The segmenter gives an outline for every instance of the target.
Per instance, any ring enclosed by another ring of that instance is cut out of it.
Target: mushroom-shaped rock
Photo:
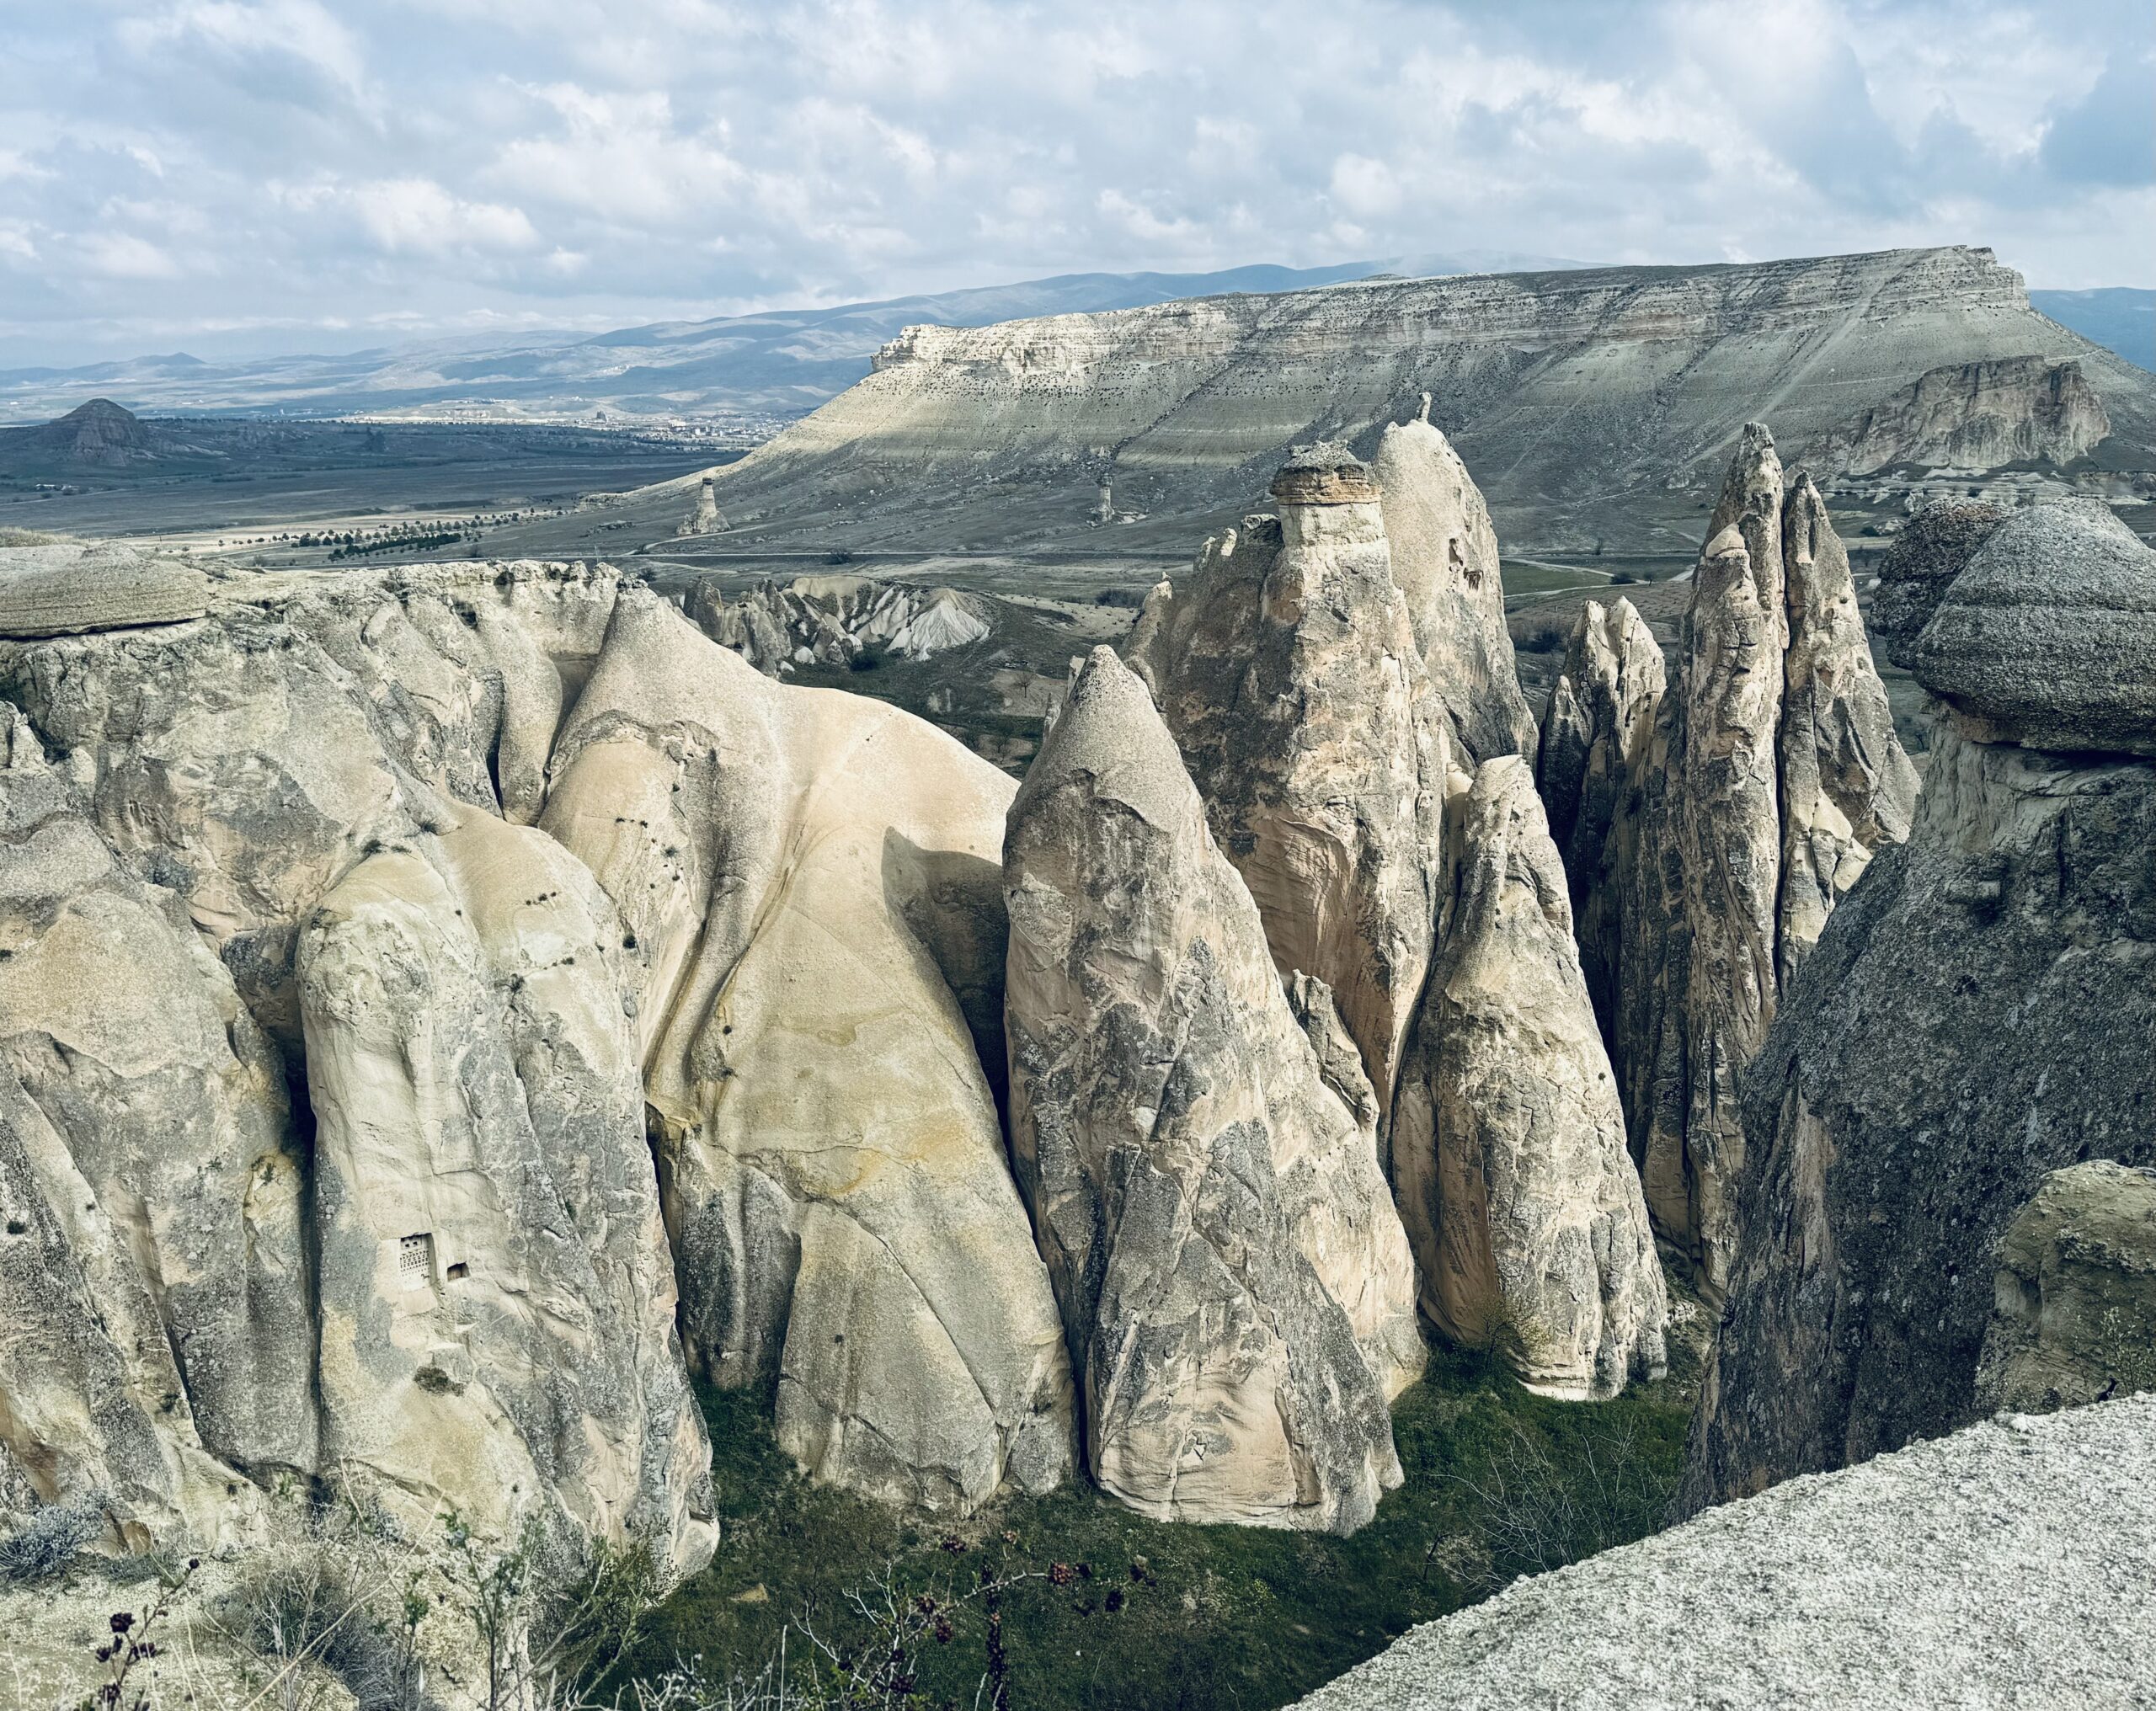
[[[949,737],[894,708],[860,696],[776,685],[646,591],[624,590],[597,665],[558,747],[543,827],[591,869],[620,909],[661,1180],[681,1279],[683,1331],[691,1363],[722,1386],[776,1383],[778,1441],[817,1476],[867,1493],[959,1512],[985,1503],[1008,1482],[1037,1492],[1057,1484],[1071,1463],[1071,1385],[1057,1307],[1006,1159],[995,1101],[962,1000],[971,999],[983,1048],[1001,1051],[993,1021],[1003,947],[998,857],[1011,782]]]
[[[1785,983],[1813,944],[1833,907],[1856,882],[1878,848],[1907,839],[1919,786],[1916,770],[1902,748],[1859,610],[1847,554],[1816,486],[1807,476],[1795,482],[1784,505],[1782,555],[1790,623],[1779,743],[1783,842],[1776,946],[1778,978]]]
[[[1534,755],[1536,726],[1518,680],[1513,644],[1505,623],[1497,541],[1484,498],[1445,435],[1424,416],[1386,426],[1371,466],[1380,500],[1393,575],[1402,591],[1433,690],[1452,722],[1455,750],[1476,763],[1504,753]]]
[[[2000,524],[1950,586],[1915,642],[1911,663],[1919,682],[1977,722],[1972,734],[2055,751],[2156,754],[2156,554],[2100,501],[2079,499],[2035,506]]]
[[[1203,805],[1143,683],[1102,647],[1081,669],[1011,810],[1004,872],[1011,925],[1006,1001],[1014,1151],[1081,1373],[1091,1471],[1107,1490],[1156,1517],[1353,1531],[1400,1476],[1385,1402],[1420,1372],[1411,1256],[1369,1135],[1329,1089],[1279,983],[1250,893],[1209,833]]]
[[[1306,452],[1275,479],[1280,517],[1257,516],[1204,546],[1190,575],[1154,589],[1125,648],[1129,665],[1148,684],[1204,802],[1211,829],[1257,902],[1274,961],[1283,978],[1300,973],[1323,981],[1358,1048],[1381,1110],[1389,1109],[1401,1039],[1428,968],[1438,882],[1442,761],[1433,744],[1444,715],[1430,696],[1405,604],[1392,577],[1380,509],[1366,471],[1343,453],[1321,464]]]
[[[1950,586],[2008,514],[1993,504],[1973,500],[1942,500],[1929,504],[1917,513],[1896,536],[1880,562],[1870,618],[1870,627],[1889,661],[1905,669],[1911,667],[1913,646]]]
[[[1470,1346],[1500,1348],[1531,1389],[1570,1399],[1614,1395],[1633,1375],[1658,1375],[1664,1367],[1665,1292],[1639,1181],[1626,1149],[1622,1109],[1576,954],[1566,881],[1525,760],[1504,755],[1483,763],[1447,831],[1454,882],[1441,925],[1441,947],[1421,1005],[1395,1117],[1395,1181],[1421,1268],[1422,1306],[1446,1335]]]
[[[0,637],[30,637],[169,623],[201,616],[209,605],[209,580],[194,567],[166,558],[147,557],[116,544],[61,541],[26,546],[0,548]]]

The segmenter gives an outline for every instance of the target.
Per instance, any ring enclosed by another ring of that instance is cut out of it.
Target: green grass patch
[[[982,1571],[1035,1574],[1001,1596],[1011,1703],[1023,1711],[1113,1707],[1135,1711],[1256,1711],[1289,1702],[1378,1651],[1408,1628],[1473,1602],[1519,1574],[1545,1570],[1652,1532],[1664,1523],[1681,1460],[1688,1399],[1668,1380],[1602,1405],[1557,1404],[1527,1393],[1493,1360],[1439,1351],[1427,1378],[1395,1405],[1395,1432],[1406,1479],[1355,1537],[1150,1522],[1087,1487],[1007,1503],[948,1527],[808,1483],[776,1447],[762,1402],[744,1394],[704,1391],[724,1536],[714,1562],[660,1606],[601,1688],[605,1692],[701,1655],[707,1676],[752,1676],[786,1645],[796,1668],[808,1652],[803,1627],[855,1649],[875,1633],[848,1601],[885,1577],[902,1606],[926,1596],[948,1617],[949,1639],[923,1635],[908,1665],[921,1705],[971,1707],[988,1665],[987,1623],[976,1590]]]

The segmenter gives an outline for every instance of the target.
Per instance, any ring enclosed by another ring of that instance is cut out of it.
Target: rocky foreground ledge
[[[1414,1630],[1378,1657],[1299,1703],[1305,1711],[1434,1711],[1438,1708],[1609,1708],[2148,1706],[2156,1692],[2156,1393],[2042,1417],[2014,1414],[1843,1471],[1794,1479],[1642,1542],[1513,1586],[1482,1605]]]

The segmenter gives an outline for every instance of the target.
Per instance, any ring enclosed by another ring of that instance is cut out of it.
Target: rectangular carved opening
[[[433,1238],[428,1232],[402,1237],[399,1245],[398,1272],[400,1285],[408,1289],[430,1287],[433,1278]]]
[[[447,1268],[446,1276],[448,1280],[453,1282],[464,1280],[468,1275],[468,1265],[465,1262],[455,1262]]]

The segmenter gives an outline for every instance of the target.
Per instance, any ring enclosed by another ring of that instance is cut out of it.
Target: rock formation
[[[1381,496],[1383,530],[1390,547],[1391,571],[1403,594],[1433,693],[1450,720],[1454,750],[1473,764],[1504,754],[1534,754],[1536,724],[1520,689],[1505,618],[1497,537],[1482,495],[1446,437],[1428,422],[1430,395],[1425,392],[1418,418],[1385,427],[1371,468]]]
[[[1844,473],[1863,474],[1901,463],[1988,470],[2015,461],[2042,460],[2062,466],[2089,452],[2111,433],[2111,422],[2101,397],[2077,360],[2053,360],[2041,355],[2019,355],[1945,365],[1929,370],[1865,410],[1854,421],[1828,435],[1819,450],[1822,461]]]
[[[1064,1317],[1084,1397],[1086,1452],[1096,1479],[1125,1502],[1156,1516],[1352,1531],[1400,1476],[1385,1403],[1420,1370],[1411,1256],[1376,1164],[1371,1136],[1329,1090],[1282,989],[1250,893],[1208,833],[1204,808],[1143,684],[1103,647],[1087,659],[1011,809],[1004,865],[1011,925],[1007,989],[1013,1151]]]
[[[55,540],[48,544],[0,547],[0,635],[29,637],[77,632],[112,627],[166,623],[200,616],[207,607],[208,580],[198,569],[170,559],[146,557],[119,545]]]
[[[1951,583],[2007,514],[1988,502],[1948,500],[1925,505],[1896,536],[1880,563],[1870,614],[1870,628],[1889,660],[1906,669],[1912,666],[1911,648]]]
[[[2009,713],[2038,738],[2090,720],[2109,653],[2077,675],[2051,650],[2058,702],[2047,707],[2032,684],[2009,705],[1996,698],[2001,633],[1964,614],[2021,615],[2035,647],[2080,623],[2081,563],[2097,600],[2113,597],[2123,573],[2120,542],[2075,507],[2043,506],[1999,527],[1946,589],[1914,647],[1921,684],[1980,694],[1990,712],[1973,725],[1943,701],[1932,710],[1935,738],[1908,842],[1879,852],[1862,885],[1841,902],[1791,983],[1744,1089],[1749,1153],[1725,1320],[1694,1432],[1684,1498],[1694,1507],[1946,1431],[1970,1417],[2001,1237],[2050,1172],[2092,1158],[2156,1165],[2147,1112],[2155,1109],[2156,960],[2147,853],[2156,834],[2156,770],[2136,752],[2053,754],[2022,745],[1993,715]],[[2130,704],[2114,701],[2101,728],[2131,743]]]
[[[1440,926],[1440,950],[1420,1005],[1394,1118],[1395,1188],[1421,1266],[1421,1303],[1438,1327],[1460,1343],[1502,1349],[1530,1389],[1566,1398],[1613,1396],[1634,1376],[1659,1375],[1664,1365],[1665,1290],[1639,1185],[1626,1149],[1623,1114],[1575,949],[1565,879],[1526,761],[1509,754],[1485,762],[1449,813],[1446,841],[1454,875]]]
[[[2147,1655],[2156,1638],[2156,1398],[2143,1395],[2041,1418],[2014,1415],[1827,1478],[1800,1480],[1566,1568],[1522,1579],[1481,1604],[1414,1629],[1376,1658],[1297,1703],[1301,1711],[1533,1711],[1580,1702],[1582,1680],[1608,1705],[1833,1707],[2132,1705],[2146,1696]]]
[[[697,488],[695,505],[690,515],[681,525],[677,533],[684,538],[718,534],[723,530],[725,523],[717,506],[712,477],[707,474],[702,477]]]
[[[1320,446],[1290,461],[1273,483],[1280,516],[1254,516],[1203,547],[1189,577],[1154,589],[1124,651],[1132,668],[1150,688],[1204,802],[1214,836],[1248,886],[1283,978],[1301,973],[1323,981],[1358,1050],[1381,1111],[1390,1110],[1401,1040],[1427,972],[1438,898],[1443,760],[1436,730],[1444,714],[1429,692],[1407,606],[1393,578],[1384,521],[1369,472],[1339,446]]]
[[[1636,829],[1627,819],[1626,800],[1643,768],[1668,680],[1661,647],[1630,601],[1620,596],[1611,605],[1586,601],[1544,717],[1537,757],[1538,779],[1551,836],[1567,873],[1582,969],[1604,1040],[1614,1038],[1621,917],[1618,877],[1630,869],[1633,855],[1625,841]]]
[[[1673,679],[1656,701],[1644,635],[1611,636],[1611,616],[1592,607],[1576,630],[1566,680],[1547,709],[1541,786],[1570,818],[1566,845],[1570,882],[1582,901],[1583,962],[1620,1079],[1629,1132],[1657,1231],[1692,1256],[1704,1294],[1719,1299],[1734,1255],[1732,1188],[1744,1159],[1737,1080],[1771,1021],[1779,992],[1876,849],[1905,834],[1917,778],[1898,744],[1857,610],[1846,555],[1808,478],[1785,479],[1769,434],[1754,424],[1742,435],[1696,567]]]
[[[814,1473],[857,1489],[946,1510],[977,1506],[1009,1480],[1038,1492],[1062,1479],[1071,1459],[1071,1384],[1054,1301],[1006,1159],[995,1104],[975,1045],[1001,1052],[993,1012],[1001,944],[997,859],[1011,782],[953,740],[881,702],[772,684],[646,592],[623,591],[597,667],[557,746],[544,828],[587,866],[621,910],[627,985],[682,1285],[682,1325],[691,1363],[723,1386],[776,1384],[779,1442]]]
[[[803,665],[847,667],[864,655],[885,652],[920,660],[982,640],[992,626],[982,602],[954,589],[882,581],[861,575],[802,575],[784,584],[768,581],[735,596],[718,578],[702,578],[690,588],[685,609],[710,638],[740,653],[761,672],[776,677]]]
[[[1983,1346],[1976,1378],[1975,1403],[1979,1410],[2047,1411],[2156,1389],[2156,1170],[2125,1168],[2105,1159],[2052,1172],[2010,1224],[1999,1245],[1993,1312]]]

